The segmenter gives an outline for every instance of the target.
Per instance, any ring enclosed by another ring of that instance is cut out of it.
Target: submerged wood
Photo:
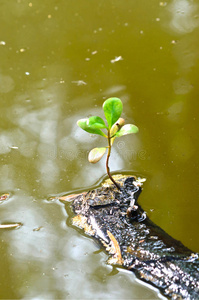
[[[63,197],[59,198],[62,200],[70,201],[74,213],[73,224],[83,229],[85,233],[95,238],[106,250],[110,254],[109,263],[121,265],[129,270],[134,272],[138,278],[160,289],[162,293],[169,298],[176,299],[199,299],[199,264],[198,255],[186,247],[179,241],[173,238],[149,219],[137,202],[138,197],[141,191],[141,182],[134,177],[118,175],[114,178],[121,187],[121,191],[117,190],[109,180],[105,181],[101,188],[80,194]]]

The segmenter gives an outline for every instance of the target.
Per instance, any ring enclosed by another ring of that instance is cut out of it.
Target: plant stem
[[[108,152],[106,162],[106,167],[107,173],[110,179],[119,190],[121,190],[120,186],[119,186],[113,178],[110,173],[109,164],[109,160],[111,152],[111,142],[110,131],[108,128],[108,137],[107,135],[108,141]]]

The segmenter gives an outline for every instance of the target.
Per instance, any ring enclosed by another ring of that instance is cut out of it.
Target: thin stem
[[[109,160],[111,152],[111,142],[110,131],[108,128],[108,137],[107,135],[108,141],[108,152],[106,162],[106,167],[107,173],[110,179],[119,190],[121,190],[120,186],[119,186],[113,178],[110,173],[109,164]]]

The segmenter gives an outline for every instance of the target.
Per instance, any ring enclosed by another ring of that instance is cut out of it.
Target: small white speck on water
[[[116,57],[110,61],[112,62],[110,63],[113,63],[123,60],[122,56],[118,56]]]

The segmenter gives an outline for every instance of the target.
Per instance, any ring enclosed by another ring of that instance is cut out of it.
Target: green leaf
[[[121,100],[118,98],[113,97],[106,100],[103,104],[103,108],[106,119],[108,124],[108,128],[110,129],[114,123],[118,120],[121,115],[123,109],[123,105]]]
[[[81,119],[77,121],[77,125],[81,128],[87,132],[91,133],[92,134],[96,134],[106,137],[106,136],[101,130],[97,128],[92,124],[92,120],[91,119],[91,124],[90,126],[89,118],[85,118],[87,119]],[[102,126],[101,128],[103,128]]]
[[[89,118],[88,121],[88,125],[91,127],[96,129],[107,128],[103,119],[97,116],[93,116]]]
[[[132,124],[128,124],[124,125],[118,132],[116,132],[115,136],[118,137],[129,134],[133,133],[137,133],[139,131],[138,127]]]
[[[88,157],[89,162],[92,163],[96,163],[102,158],[105,153],[107,148],[106,147],[102,147],[100,148],[95,148],[90,151]]]

